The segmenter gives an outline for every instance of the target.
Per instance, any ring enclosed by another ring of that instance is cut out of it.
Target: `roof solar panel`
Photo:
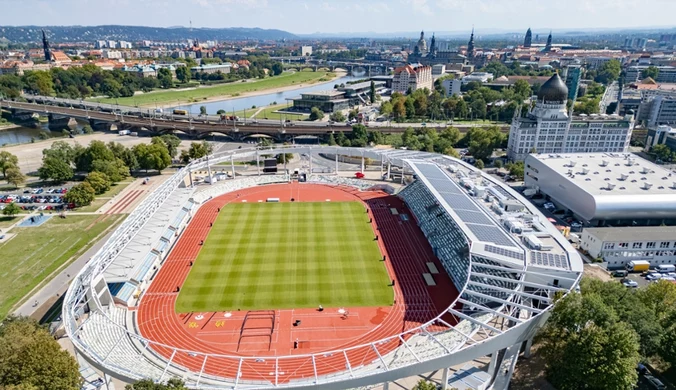
[[[463,210],[459,209],[455,209],[454,211],[464,222],[489,225],[493,225],[493,221],[482,213],[474,211]]]
[[[468,223],[467,222],[467,226],[477,238],[481,241],[487,242],[491,242],[498,245],[510,247],[515,247],[515,245],[509,238],[504,231],[497,227],[493,226]]]

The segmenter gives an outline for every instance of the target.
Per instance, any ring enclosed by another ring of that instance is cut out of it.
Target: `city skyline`
[[[650,0],[638,3],[627,0],[573,0],[563,3],[547,3],[537,0],[514,0],[509,2],[501,0],[410,0],[361,2],[356,0],[347,0],[339,2],[296,0],[281,1],[265,0],[190,0],[186,3],[175,0],[116,0],[103,3],[91,0],[63,0],[56,4],[42,0],[25,0],[19,3],[9,0],[0,0],[0,7],[11,12],[0,14],[0,25],[105,25],[110,24],[167,27],[179,26],[199,28],[254,27],[283,30],[297,34],[321,33],[325,34],[384,33],[407,33],[423,29],[430,32],[454,32],[469,31],[474,25],[479,32],[511,31],[520,32],[529,27],[538,32],[567,29],[572,30],[615,28],[661,27],[674,26],[672,15],[676,13],[676,2],[668,0]],[[148,15],[153,13],[157,16],[149,19]]]

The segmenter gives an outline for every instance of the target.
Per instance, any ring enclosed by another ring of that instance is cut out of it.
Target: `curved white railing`
[[[136,380],[148,377],[160,381],[173,377],[183,378],[189,387],[210,388],[257,388],[278,387],[291,388],[324,385],[333,388],[355,387],[391,380],[421,372],[427,372],[489,354],[529,338],[552,306],[547,307],[527,320],[497,329],[487,323],[496,316],[486,312],[461,320],[456,326],[440,331],[435,325],[446,324],[441,317],[454,307],[467,287],[467,281],[451,305],[434,319],[413,329],[373,342],[342,349],[312,354],[268,357],[208,354],[154,342],[139,335],[129,321],[113,320],[102,306],[92,286],[93,279],[102,273],[165,201],[186,179],[193,171],[204,170],[208,165],[205,157],[179,170],[141,203],[116,230],[104,245],[78,274],[66,293],[62,316],[66,331],[77,350],[98,367],[126,379]],[[273,153],[303,153],[311,150],[374,158],[394,165],[405,156],[386,156],[372,149],[356,148],[294,146],[283,146],[263,150],[243,149],[218,153],[209,157],[209,164]],[[117,339],[105,354],[88,345],[89,339],[82,328],[104,323],[119,331],[110,331]],[[203,371],[207,361],[238,367],[234,376],[224,377],[207,374]],[[121,365],[114,352],[118,348],[129,350],[129,345],[133,345],[142,364]],[[298,379],[280,378],[280,369],[288,364],[296,366],[307,365],[313,369],[301,372]],[[176,363],[177,355],[192,359],[205,359],[201,371],[191,371]],[[264,371],[261,380],[242,379],[241,374],[247,370],[257,371],[257,367]],[[170,350],[172,358],[168,360],[156,353],[157,349]],[[82,320],[85,302],[92,313],[87,319]],[[481,328],[487,335],[478,340],[471,339]],[[441,155],[425,153],[430,159],[449,158]],[[157,367],[153,372],[143,371],[142,367]],[[523,267],[514,271],[526,271],[528,267],[524,261]],[[324,374],[325,367],[331,367],[331,373]],[[199,198],[202,202],[216,193]],[[469,270],[473,262],[469,255]],[[509,299],[516,299],[514,294]]]

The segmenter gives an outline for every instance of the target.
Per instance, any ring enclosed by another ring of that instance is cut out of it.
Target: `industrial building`
[[[590,228],[583,230],[580,241],[580,248],[585,251],[593,258],[603,258],[609,269],[624,268],[629,261],[642,260],[649,261],[652,268],[662,264],[676,264],[676,227],[670,226],[661,226],[659,227],[632,227]]]
[[[590,153],[586,154],[531,154],[525,161],[525,185],[536,190],[545,195],[559,208],[580,219],[584,226],[633,226],[637,225],[658,226],[662,224],[676,225],[676,175],[664,168],[632,154],[626,153]]]
[[[327,113],[332,113],[340,110],[344,110],[356,105],[365,104],[370,100],[371,80],[354,84],[348,84],[343,87],[333,90],[302,93],[300,97],[293,98],[288,100],[292,101],[294,110],[304,111],[308,111],[316,107]],[[387,83],[384,81],[373,81],[377,92],[382,90]]]

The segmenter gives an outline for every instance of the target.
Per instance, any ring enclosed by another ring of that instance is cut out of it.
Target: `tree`
[[[226,113],[226,111],[222,109],[220,109],[215,113],[218,115],[225,115]]]
[[[649,66],[648,68],[644,69],[641,73],[641,77],[645,79],[646,78],[650,77],[654,80],[656,79],[659,73],[659,68],[655,66]]]
[[[503,164],[502,160],[499,159],[495,159],[493,162],[493,167],[498,168],[498,169],[502,168]]]
[[[186,83],[191,80],[189,79],[191,78],[190,71],[187,66],[178,66],[176,69],[175,74],[176,72],[176,78],[182,83]]]
[[[161,87],[165,89],[172,88],[173,86],[173,80],[170,69],[165,68],[161,68],[158,70],[158,74],[157,79],[159,80]]]
[[[9,204],[3,209],[3,214],[6,216],[10,216],[12,217],[20,213],[21,209],[17,204],[13,202]]]
[[[153,143],[149,145],[145,144],[139,144],[134,146],[133,150],[139,163],[140,168],[145,170],[154,169],[160,172],[166,168],[171,164],[171,157],[168,152],[166,146],[157,143]]]
[[[173,158],[177,155],[178,151],[178,147],[180,146],[181,141],[176,135],[170,134],[165,134],[159,137],[162,140],[168,151],[170,156]]]
[[[0,170],[2,171],[4,179],[7,179],[7,170],[10,168],[14,168],[18,166],[18,157],[6,151],[0,151]]]
[[[39,177],[43,180],[51,180],[58,183],[70,180],[73,176],[73,170],[68,162],[53,156],[43,157],[42,166],[38,170]]]
[[[500,146],[504,140],[504,135],[497,126],[487,126],[489,127],[473,128],[467,133],[469,153],[475,158],[484,160],[490,158],[495,148]]]
[[[192,142],[189,149],[187,153],[190,159],[198,159],[206,156],[211,152],[209,143],[204,142]]]
[[[95,160],[107,161],[115,161],[115,156],[113,153],[103,141],[95,140],[90,142],[89,146],[80,150],[75,150],[75,161],[76,169],[81,172],[91,172],[93,169],[92,165]]]
[[[79,390],[82,382],[77,362],[67,351],[62,349],[45,327],[41,326],[34,320],[24,317],[8,317],[0,327],[0,381],[0,388],[34,389]]]
[[[89,125],[84,125],[82,129],[82,132],[85,134],[90,134],[94,133],[94,132],[93,128]]]
[[[308,120],[315,121],[323,119],[324,115],[323,111],[321,110],[317,107],[312,107],[311,109],[311,113]]]
[[[375,82],[372,80],[370,84],[370,100],[373,105],[376,101],[376,91]]]
[[[336,145],[336,140],[333,133],[329,134],[328,143],[331,147],[332,146]]]
[[[180,379],[174,378],[168,380],[166,384],[156,383],[150,379],[145,379],[129,385],[125,385],[125,390],[188,390]]]
[[[433,383],[425,380],[424,379],[420,379],[412,389],[413,390],[436,390],[437,386]]]
[[[508,169],[511,176],[517,179],[522,180],[524,177],[524,165],[523,161],[518,161],[516,162],[507,164],[506,168]]]
[[[26,71],[23,77],[23,83],[25,88],[29,93],[46,96],[54,95],[54,84],[51,76],[49,72],[43,71]]]
[[[72,187],[63,197],[65,202],[74,204],[78,207],[86,206],[92,203],[95,198],[95,190],[89,183],[85,181]]]
[[[26,182],[26,178],[17,167],[11,167],[6,170],[5,177],[8,183],[14,184],[16,188],[17,187],[22,184]]]
[[[85,180],[94,190],[97,195],[102,194],[110,189],[111,185],[110,179],[108,177],[105,173],[95,171],[90,173]]]
[[[330,115],[330,120],[331,120],[335,122],[344,122],[346,119],[342,111],[336,111]]]
[[[520,104],[524,100],[532,95],[532,91],[530,86],[527,81],[523,80],[517,80],[513,86],[514,94]]]
[[[200,116],[207,116],[207,110],[206,106],[200,106]]]
[[[452,147],[456,145],[460,139],[461,138],[461,134],[459,130],[457,128],[453,127],[447,127],[446,129],[442,130],[442,131],[439,136],[441,140],[442,139],[448,141]]]
[[[483,160],[479,159],[477,159],[474,165],[475,165],[476,168],[481,170],[484,169],[484,164]]]
[[[547,366],[547,377],[555,387],[562,390],[586,388],[601,389],[633,389],[638,378],[635,368],[640,360],[638,336],[630,326],[620,320],[611,307],[605,304],[601,296],[595,292],[586,293],[571,293],[557,302],[547,323],[543,329],[540,336],[543,346],[543,351]]]
[[[283,74],[283,65],[279,62],[275,62],[272,66],[272,71],[273,75],[280,75],[282,72]]]
[[[277,164],[282,164],[285,162],[287,163],[291,161],[292,160],[294,155],[291,153],[284,153],[282,154],[277,154],[275,157]]]
[[[73,163],[75,157],[76,151],[74,147],[64,141],[57,141],[51,144],[50,149],[43,149],[43,158],[48,157],[53,157],[64,161],[69,164]]]
[[[674,156],[674,154],[668,146],[664,144],[659,144],[654,146],[650,149],[650,153],[654,155],[658,159],[664,162],[668,162],[672,160]]]
[[[602,64],[598,71],[595,81],[607,85],[614,81],[618,79],[621,73],[621,65],[620,61],[616,59],[612,59]]]

